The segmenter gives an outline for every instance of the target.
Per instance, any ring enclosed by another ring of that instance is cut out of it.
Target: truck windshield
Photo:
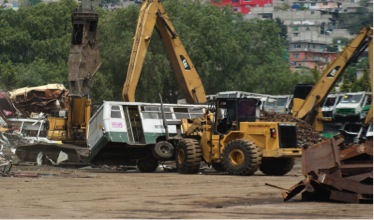
[[[363,95],[362,94],[352,95],[351,95],[347,94],[349,95],[344,95],[344,96],[341,101],[343,103],[359,103]]]
[[[333,107],[335,103],[336,97],[328,97],[325,102],[323,106],[326,107]]]
[[[277,102],[276,104],[276,99],[272,98],[269,98],[266,103],[266,106],[269,107],[276,106]]]
[[[287,104],[287,98],[278,98],[277,102],[277,106],[286,106]]]

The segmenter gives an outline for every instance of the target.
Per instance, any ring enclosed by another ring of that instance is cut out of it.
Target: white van
[[[325,121],[332,121],[333,119],[333,114],[334,110],[340,101],[343,96],[343,94],[329,94],[326,98],[322,106],[322,120]]]
[[[264,106],[264,110],[270,112],[275,112],[279,113],[286,114],[290,113],[291,109],[290,108],[292,100],[292,96],[290,95],[269,95]]]
[[[94,114],[89,121],[88,130],[87,142],[90,152],[88,159],[90,163],[95,164],[120,165],[135,165],[136,162],[139,169],[143,172],[149,172],[154,170],[157,166],[158,160],[169,160],[173,158],[174,143],[169,143],[167,136],[173,137],[182,133],[180,125],[182,119],[192,119],[202,117],[206,111],[207,106],[203,105],[170,104],[132,102],[126,102],[104,101],[103,105]]]
[[[363,119],[366,115],[361,113],[364,109],[365,111],[369,98],[371,101],[371,94],[368,92],[353,92],[349,93],[345,93],[338,104],[337,104],[335,109],[333,113],[334,120],[337,121],[341,122],[350,121],[358,121]]]

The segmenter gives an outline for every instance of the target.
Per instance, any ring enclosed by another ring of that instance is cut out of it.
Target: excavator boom
[[[369,50],[369,54],[370,74],[370,81],[371,95],[373,98],[373,43],[372,38],[369,42],[369,47],[368,45]],[[373,102],[371,102],[369,111],[368,112],[364,122],[367,126],[368,125],[373,122]]]
[[[163,44],[165,48],[182,91],[185,96],[187,102],[193,104],[202,103],[206,103],[206,97],[202,82],[184,47],[160,1],[156,0],[143,1],[140,11],[129,64],[125,83],[123,87],[122,95],[124,100],[132,102],[135,101],[135,92],[140,76],[145,57],[151,38],[153,31],[157,23],[157,27],[162,39]]]
[[[294,117],[299,118],[311,123],[316,120],[317,109],[321,106],[324,100],[346,68],[352,62],[356,60],[359,55],[369,47],[369,51],[372,51],[372,37],[373,31],[372,27],[365,27],[360,31],[354,39],[350,42],[340,54],[329,66],[323,73],[301,105],[299,105],[296,103],[298,107],[293,109],[293,113]],[[370,59],[369,57],[371,77],[372,77],[372,54]],[[299,100],[294,100],[294,106],[297,101]]]

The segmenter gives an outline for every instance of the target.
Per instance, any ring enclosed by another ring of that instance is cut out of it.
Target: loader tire
[[[137,162],[137,166],[138,170],[144,173],[151,173],[155,171],[158,167],[158,160],[153,157],[149,157],[147,158],[139,159]]]
[[[193,174],[198,172],[200,168],[200,164],[202,159],[202,155],[200,146],[198,141],[194,139],[183,139],[178,143],[176,153],[176,166],[179,173],[184,174]]]
[[[263,158],[260,167],[261,172],[265,174],[265,175],[278,176],[282,176],[286,174],[291,171],[295,163],[295,159],[294,158],[290,158],[283,157],[279,158]]]
[[[244,139],[236,139],[238,140],[233,140],[228,143],[225,147],[223,151],[223,166],[228,173],[233,175],[237,175],[246,176],[253,175],[258,169],[261,163],[262,157],[262,153],[258,146],[251,141]]]

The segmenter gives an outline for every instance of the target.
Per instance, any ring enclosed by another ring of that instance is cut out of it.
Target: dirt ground
[[[174,218],[257,219],[269,218],[276,219],[314,219],[318,218],[329,219],[350,218],[373,219],[373,204],[350,204],[327,202],[312,202],[302,201],[300,194],[288,202],[283,202],[281,195],[282,190],[264,185],[267,183],[288,189],[304,178],[301,173],[300,160],[290,173],[282,177],[265,176],[259,172],[252,176],[232,176],[224,174],[214,173],[208,170],[196,175],[183,175],[173,172],[140,173],[133,170],[128,171],[88,167],[78,168],[43,166],[13,166],[11,173],[19,175],[11,177],[0,177],[1,191],[0,208],[0,218],[31,218],[35,219],[68,218],[106,218],[165,218],[169,219]]]

